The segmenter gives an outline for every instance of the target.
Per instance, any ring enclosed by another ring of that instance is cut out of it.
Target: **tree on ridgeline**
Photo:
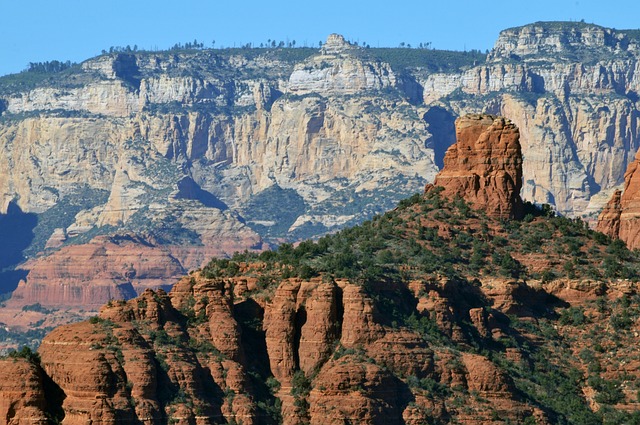
[[[55,73],[63,71],[70,68],[77,64],[70,61],[61,62],[63,61],[52,60],[54,61],[36,62],[30,62],[27,69],[27,72],[50,73]]]

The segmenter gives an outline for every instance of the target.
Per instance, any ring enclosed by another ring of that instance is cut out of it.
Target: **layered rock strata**
[[[489,115],[467,115],[456,120],[456,143],[449,147],[444,158],[444,168],[438,173],[433,184],[426,187],[428,192],[436,187],[443,188],[442,195],[450,199],[459,197],[470,203],[475,208],[485,211],[487,215],[496,218],[519,218],[522,213],[522,202],[520,195],[522,184],[522,156],[518,128],[506,118]]]
[[[54,398],[52,393],[47,394],[44,387],[45,378],[40,367],[32,362],[22,359],[5,359],[0,361],[0,416],[2,423],[9,425],[31,424],[42,425],[49,424],[51,419],[47,410],[47,396]]]
[[[333,34],[318,53],[297,64],[268,54],[251,60],[241,55],[226,57],[210,52],[179,55],[112,54],[89,60],[67,80],[11,95],[6,104],[5,119],[0,124],[0,212],[15,204],[24,214],[36,213],[46,218],[36,230],[39,238],[28,247],[31,261],[21,265],[28,273],[10,305],[57,304],[77,309],[94,308],[111,298],[131,297],[143,287],[163,287],[176,281],[163,262],[178,261],[172,265],[185,270],[201,267],[214,255],[231,255],[237,251],[265,249],[264,236],[271,242],[325,232],[369,217],[420,188],[436,174],[432,149],[426,146],[427,127],[397,87],[395,77],[388,63],[360,57],[363,50]],[[71,264],[71,258],[87,258],[82,254],[111,248],[106,241],[112,236],[133,235],[148,267],[159,272],[140,285],[123,276],[121,261],[136,269],[141,268],[114,253],[100,270],[94,272],[89,264]],[[90,234],[106,235],[89,239]]]
[[[133,298],[147,288],[168,288],[186,272],[177,260],[168,250],[150,245],[139,239],[132,237],[118,238],[98,237],[90,243],[65,247],[53,255],[24,265],[30,270],[26,280],[21,282],[14,292],[7,308],[36,304],[57,308],[73,306],[80,307],[90,310],[97,310],[109,300]]]

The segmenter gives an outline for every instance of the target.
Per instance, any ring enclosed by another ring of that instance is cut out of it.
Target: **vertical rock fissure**
[[[300,370],[300,354],[299,352],[302,335],[302,327],[306,324],[307,318],[307,314],[306,309],[303,304],[296,312],[294,318],[294,325],[293,348],[294,364],[295,370]]]
[[[60,386],[56,383],[53,380],[44,370],[41,365],[38,365],[38,372],[41,377],[44,392],[46,400],[46,408],[45,412],[52,422],[53,423],[61,423],[65,416],[65,412],[63,408],[63,403],[66,397],[66,395]]]
[[[336,317],[335,326],[335,342],[339,342],[342,337],[342,331],[344,315],[343,291],[343,289],[336,285],[335,298]]]

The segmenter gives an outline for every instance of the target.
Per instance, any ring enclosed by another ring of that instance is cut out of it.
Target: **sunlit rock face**
[[[433,184],[427,186],[427,192],[442,187],[442,195],[450,199],[458,197],[468,202],[476,208],[485,211],[488,216],[499,218],[519,218],[522,214],[522,201],[520,194],[522,183],[522,155],[519,140],[519,132],[516,126],[506,118],[489,115],[467,115],[456,120],[456,143],[447,150],[444,159],[444,168],[438,173]]]
[[[640,174],[638,171],[638,166],[640,159],[637,157],[629,166],[625,175],[625,183],[622,191],[616,190],[598,218],[597,229],[602,232],[615,239],[620,239],[626,243],[629,249],[635,249],[640,247]]]

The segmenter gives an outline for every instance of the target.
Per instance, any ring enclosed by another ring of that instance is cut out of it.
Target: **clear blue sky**
[[[178,42],[197,40],[210,46],[214,39],[217,47],[264,42],[268,39],[295,40],[297,45],[316,45],[330,33],[341,33],[350,39],[368,43],[372,46],[396,46],[401,42],[417,45],[421,42],[431,42],[434,48],[455,50],[490,49],[502,29],[542,20],[583,20],[604,26],[623,29],[640,27],[640,2],[636,0],[501,0],[488,1],[468,0],[363,1],[333,0],[308,1],[201,0],[0,0],[0,75],[17,72],[25,68],[28,63],[55,59],[81,62],[112,46],[137,45],[141,48],[167,48]]]

